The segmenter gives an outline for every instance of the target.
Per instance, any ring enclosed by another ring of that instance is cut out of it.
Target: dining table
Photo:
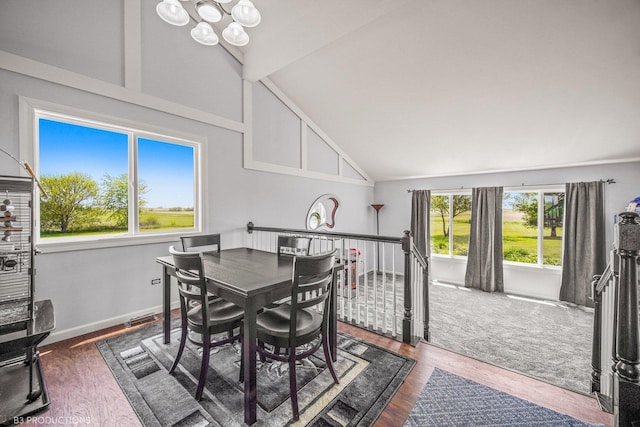
[[[268,305],[291,295],[294,257],[250,248],[235,248],[201,253],[207,288],[209,292],[244,308],[243,335],[244,385],[244,420],[247,425],[255,424],[257,416],[257,362],[256,349],[257,343],[256,318],[259,311]],[[175,268],[172,256],[162,256],[155,259],[163,268],[162,284],[163,290],[163,331],[165,344],[170,342],[171,318],[171,276],[175,276]],[[336,286],[332,286],[329,309],[329,342],[331,357],[335,362],[337,355],[337,333]],[[341,269],[334,268],[334,285]]]

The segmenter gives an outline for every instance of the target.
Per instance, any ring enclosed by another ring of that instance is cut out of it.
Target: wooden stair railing
[[[314,254],[338,249],[340,261],[345,267],[341,274],[341,284],[338,288],[337,312],[339,320],[415,345],[422,339],[429,341],[429,321],[428,302],[429,264],[428,259],[419,253],[409,231],[405,231],[402,237],[396,237],[349,233],[311,231],[307,230],[256,226],[251,221],[247,225],[247,247],[275,252],[277,235],[303,236],[312,238],[309,253]]]
[[[615,426],[634,427],[640,425],[640,385],[638,264],[640,256],[640,228],[639,215],[632,212],[620,213],[620,220],[615,226],[615,237],[609,265],[602,275],[595,276],[593,281],[594,319],[591,388],[596,395],[603,410],[614,413]]]

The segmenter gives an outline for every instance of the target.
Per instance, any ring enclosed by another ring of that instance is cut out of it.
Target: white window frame
[[[207,182],[205,171],[202,167],[202,159],[206,157],[207,138],[201,136],[188,134],[116,117],[86,111],[45,101],[20,96],[19,100],[20,146],[20,158],[31,165],[37,176],[39,176],[39,159],[38,120],[42,118],[127,134],[129,141],[128,147],[129,199],[135,202],[129,204],[129,224],[127,233],[115,235],[111,234],[40,239],[39,196],[34,199],[34,214],[35,224],[33,232],[34,242],[43,252],[52,252],[135,245],[149,243],[174,242],[179,236],[198,233],[202,231],[202,207],[205,203],[205,196],[202,190],[203,182]],[[194,228],[138,232],[138,211],[137,177],[137,139],[142,138],[194,147]]]
[[[561,185],[550,185],[545,187],[537,186],[504,187],[503,193],[537,193],[538,209],[537,242],[537,264],[512,261],[502,261],[507,265],[550,269],[561,270],[564,262],[561,256],[561,265],[559,266],[544,264],[544,193],[565,193],[565,186]],[[564,239],[565,235],[564,231],[565,217],[563,217],[563,228],[561,248],[564,249]],[[563,214],[567,211],[564,209]]]

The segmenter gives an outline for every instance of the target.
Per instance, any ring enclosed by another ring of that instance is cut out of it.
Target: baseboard
[[[79,326],[63,330],[53,332],[41,345],[46,345],[94,332],[110,327],[123,324],[133,318],[150,313],[162,314],[163,308],[161,304],[156,306],[150,307],[118,316]],[[171,309],[178,308],[179,306],[179,301],[175,300],[171,305]]]

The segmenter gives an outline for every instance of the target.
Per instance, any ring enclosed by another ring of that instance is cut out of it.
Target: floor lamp
[[[383,208],[384,204],[371,204],[371,207],[375,209],[376,213],[376,232],[378,236],[379,234],[379,211]],[[380,270],[380,253],[379,242],[377,242],[377,271],[379,274]]]

